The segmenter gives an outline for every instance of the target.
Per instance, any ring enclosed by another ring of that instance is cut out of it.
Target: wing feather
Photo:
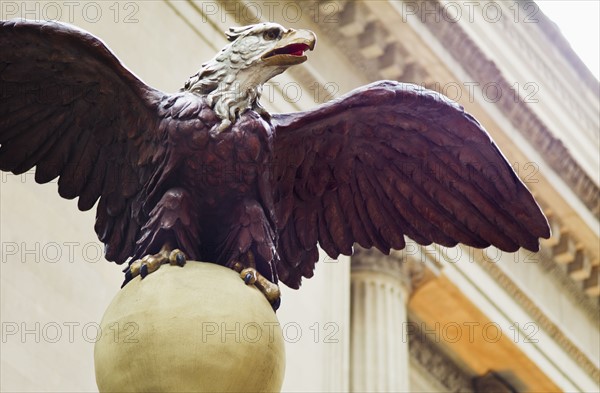
[[[298,288],[302,276],[310,277],[318,256],[315,252],[317,243],[334,259],[341,253],[349,255],[355,242],[364,247],[376,247],[386,253],[392,248],[404,248],[406,235],[424,246],[433,242],[450,247],[460,243],[480,248],[492,245],[506,251],[516,251],[520,246],[535,251],[539,249],[539,238],[550,236],[547,221],[536,202],[482,126],[460,106],[440,94],[413,85],[384,81],[366,86],[310,111],[291,114],[273,115],[272,122],[275,128],[275,159],[280,165],[275,165],[276,195],[276,213],[282,242],[280,247],[281,265],[286,274],[282,281],[293,288]]]
[[[336,258],[340,253],[335,244],[330,233],[328,228],[328,224],[324,216],[324,210],[321,205],[318,210],[318,218],[317,222],[318,228],[319,243],[324,251],[332,258]]]
[[[37,161],[36,166],[35,181],[41,184],[49,182],[59,176],[62,172],[74,147],[78,136],[75,121],[73,117],[68,117],[63,124],[62,132],[53,132],[57,137],[56,142],[48,149],[46,154]]]
[[[58,189],[60,195],[70,199],[79,197],[78,208],[88,211],[99,199],[95,229],[99,237],[107,246],[107,258],[121,263],[132,254],[138,232],[147,218],[146,210],[139,208],[141,200],[146,199],[145,188],[149,179],[163,161],[167,150],[156,147],[165,145],[169,132],[158,132],[161,119],[158,115],[159,106],[166,95],[147,86],[124,67],[99,39],[75,27],[55,22],[0,21],[0,91],[2,95],[0,106],[0,169],[20,174],[36,166],[36,182],[45,183],[59,176]],[[200,110],[201,105],[186,108],[186,113]]]
[[[323,202],[325,207],[324,218],[328,225],[327,224],[332,239],[337,249],[343,254],[347,254],[352,253],[353,238],[351,234],[351,230],[344,219],[337,192],[334,191],[328,192],[323,195]]]
[[[99,199],[102,192],[102,186],[104,182],[104,177],[106,173],[106,164],[102,160],[102,154],[99,152],[99,156],[85,185],[79,196],[78,203],[78,208],[83,211],[91,209]]]
[[[357,243],[364,247],[369,243],[369,237],[363,225],[361,225],[360,219],[354,205],[354,199],[351,187],[351,185],[347,183],[342,183],[338,188],[338,197],[341,208],[341,213],[346,222],[350,226],[352,239]]]

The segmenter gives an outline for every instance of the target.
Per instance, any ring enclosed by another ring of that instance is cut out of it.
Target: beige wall
[[[93,232],[94,212],[78,213],[75,201],[65,201],[56,194],[56,184],[36,185],[32,174],[17,176],[2,173],[0,180],[0,300],[3,335],[0,350],[0,391],[95,391],[93,353],[95,327],[122,280],[121,268],[105,261],[98,255],[102,248]],[[126,65],[151,86],[173,92],[226,42],[222,31],[249,15],[235,4],[207,1],[180,1],[169,3],[160,0],[139,2],[93,2],[81,2],[71,6],[72,18],[65,2],[1,2],[0,20],[21,15],[38,19],[55,16],[58,4],[63,18],[101,37]],[[451,288],[464,302],[451,311],[473,320],[462,307],[468,307],[492,321],[504,323],[506,337],[511,337],[510,323],[532,321],[540,316],[557,325],[559,332],[574,342],[570,350],[555,334],[540,329],[540,344],[517,342],[510,349],[559,386],[597,386],[577,360],[579,353],[596,362],[599,355],[597,321],[591,321],[539,262],[534,265],[498,263],[496,276],[472,263],[441,260],[427,266],[437,266],[438,281],[447,284],[427,302],[415,295],[412,303],[424,314],[431,313],[431,322],[442,320],[450,311],[439,308],[439,298],[447,299]],[[349,258],[331,261],[322,256],[314,278],[305,282],[299,292],[283,288],[283,303],[278,315],[286,337],[287,368],[284,391],[348,391],[349,347]],[[320,38],[316,49],[302,68],[278,77],[279,87],[292,82],[303,93],[298,102],[290,102],[277,87],[274,100],[262,99],[274,111],[294,111],[316,105],[310,83],[335,83],[338,95],[368,82],[367,72],[348,60],[345,52],[356,48],[357,37],[349,35],[346,43],[337,42],[325,34],[331,27],[304,13],[294,24],[284,12],[287,1],[271,2],[272,19],[289,26],[315,29]],[[485,124],[509,158],[540,162],[541,197],[550,198],[561,217],[586,225],[575,226],[576,232],[592,232],[587,226],[598,222],[554,171],[494,104],[480,100],[462,103]],[[435,81],[474,80],[414,15],[399,23],[402,1],[364,2],[369,10],[345,21],[347,32],[367,22],[361,17],[379,18],[393,33],[382,40],[397,39],[411,49],[403,61],[418,62]],[[523,58],[514,42],[481,19],[471,24],[460,23],[513,81],[537,81],[546,77],[535,72],[535,63],[503,61],[510,58]],[[413,391],[444,391],[441,384],[411,358],[410,386]],[[561,112],[556,94],[540,81],[542,102],[534,109],[543,116]],[[559,133],[576,128],[578,119],[563,113]],[[573,86],[578,81],[560,61],[555,70],[564,71]],[[587,155],[583,162],[588,172],[598,158]],[[582,239],[586,245],[598,239],[597,229]],[[585,152],[598,145],[584,133]],[[445,348],[460,365],[460,350]],[[546,50],[546,64],[554,64],[555,53]],[[531,45],[531,31],[517,31]],[[329,15],[331,8],[320,11],[320,21]],[[581,142],[572,141],[571,147],[576,150]],[[477,363],[472,350],[469,362]],[[270,8],[262,7],[263,19]],[[528,309],[524,294],[532,305]]]
[[[93,343],[102,314],[122,282],[121,267],[106,262],[100,255],[102,248],[93,231],[94,212],[78,212],[75,201],[66,201],[57,196],[55,183],[39,185],[33,181],[33,172],[21,177],[3,173],[0,185],[0,241],[2,245],[1,282],[1,318],[4,336],[1,345],[1,366],[0,390],[15,392],[90,392],[96,390],[93,363]],[[62,18],[99,36],[129,68],[150,85],[165,91],[175,91],[226,42],[223,32],[232,21],[221,22],[221,13],[204,19],[183,1],[170,5],[162,1],[120,3],[118,17],[110,2],[84,3],[72,9],[74,18],[69,20],[69,9],[60,2],[27,3],[26,9],[21,2],[2,2],[2,19],[25,14],[31,19],[55,15],[54,4],[61,5]],[[348,259],[320,263],[314,279],[305,282],[300,291],[283,290],[282,306],[278,314],[286,338],[287,370],[284,391],[310,391],[343,390],[348,329],[347,321],[349,272]],[[284,100],[278,100],[278,110],[296,110]],[[178,13],[194,15],[187,24]],[[302,105],[312,105],[305,90]],[[101,10],[101,17],[96,17],[95,10]],[[282,84],[288,82],[290,78],[282,77]]]

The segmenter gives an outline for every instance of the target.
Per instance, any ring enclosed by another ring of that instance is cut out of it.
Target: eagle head
[[[224,129],[233,122],[247,109],[257,110],[260,114],[267,114],[258,102],[263,84],[275,76],[280,74],[291,66],[303,63],[307,58],[304,52],[315,49],[316,37],[312,31],[289,29],[275,23],[268,22],[259,24],[230,28],[226,35],[230,43],[221,50],[213,59],[203,64],[201,69],[186,82],[183,90],[205,96],[215,112],[223,121],[220,130]]]

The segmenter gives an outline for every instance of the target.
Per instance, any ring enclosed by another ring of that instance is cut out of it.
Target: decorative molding
[[[410,56],[410,52],[400,42],[391,40],[392,35],[384,24],[378,22],[372,15],[366,5],[361,2],[350,2],[336,2],[339,9],[337,16],[338,23],[327,23],[321,18],[315,17],[311,19],[319,22],[318,25],[331,41],[336,43],[351,62],[371,81],[382,79],[391,79],[420,84],[425,83],[426,85],[431,82],[431,78],[424,67],[415,59]],[[297,1],[302,10],[312,16],[318,7],[318,1]],[[390,61],[398,60],[394,65]]]
[[[556,324],[549,319],[546,315],[509,276],[504,273],[497,265],[479,258],[475,258],[476,263],[480,266],[502,287],[529,316],[531,316],[538,326],[542,329],[558,344],[564,349],[567,354],[577,362],[586,373],[592,377],[596,381],[600,380],[600,370],[593,361],[574,344],[562,331]]]
[[[573,190],[578,197],[596,218],[600,219],[600,188],[575,160],[561,141],[553,136],[544,122],[526,105],[521,101],[512,98],[521,96],[502,74],[496,64],[489,60],[482,51],[462,28],[457,24],[446,21],[442,14],[435,18],[419,18],[447,49],[450,54],[462,64],[466,72],[483,85],[493,81],[501,90],[511,93],[503,94],[498,103],[498,107],[515,128],[519,130],[540,153],[552,168]],[[348,2],[340,12],[340,23],[323,23],[319,18],[319,26],[333,41],[337,42],[351,62],[370,79],[394,79],[430,85],[432,79],[423,66],[397,41],[390,42],[380,37],[391,37],[385,25],[373,23],[367,24],[371,20],[368,8],[360,3]],[[375,36],[379,38],[378,46],[385,49],[380,57],[373,59],[366,58],[361,50],[360,27],[378,30]],[[316,1],[304,1],[299,5],[307,12],[314,12]],[[421,11],[428,9],[443,12],[439,2],[429,2],[436,5],[429,7],[420,7]],[[344,26],[352,26],[352,34],[344,33]],[[389,61],[402,59],[394,68]]]
[[[389,40],[392,36],[383,24],[375,23],[369,9],[362,3],[346,2],[341,5],[338,19],[341,23],[319,23],[319,28],[326,32],[328,37],[342,48],[342,52],[370,79],[395,79],[427,84],[431,78],[423,67],[400,42]],[[540,152],[544,158],[572,189],[596,217],[600,219],[600,189],[576,162],[561,141],[553,137],[549,130],[527,105],[520,101],[515,101],[512,94],[503,94],[498,106],[506,117]],[[482,51],[463,29],[455,23],[448,22],[442,15],[436,18],[419,18],[466,70],[470,74],[483,85],[488,82],[500,83],[502,91],[509,91],[518,94],[503,76],[497,66],[487,58]],[[598,264],[594,250],[585,250],[578,273],[558,281],[580,300],[588,313],[597,311],[598,306],[593,299],[583,300],[586,295],[596,297],[600,291],[595,278],[587,279],[593,272],[593,266]],[[555,264],[576,262],[577,253],[581,252],[577,235],[558,224],[557,228],[553,227],[554,239],[565,242],[552,249],[557,255],[550,257]],[[386,48],[378,59],[367,59],[361,53],[360,28],[379,29],[375,35],[379,41],[378,46]],[[315,1],[305,1],[300,4],[306,12],[314,12],[317,6]],[[419,10],[444,10],[438,2],[436,6],[420,7]],[[344,33],[339,25],[353,27]],[[561,232],[568,231],[563,239]],[[543,202],[543,198],[538,197],[538,201]],[[576,267],[570,267],[571,271]]]
[[[594,288],[598,288],[598,283],[591,280],[584,280],[583,283],[579,280],[575,280],[569,273],[568,267],[562,266],[552,259],[552,249],[542,246],[539,256],[539,266],[546,271],[557,286],[564,289],[566,293],[584,312],[590,321],[594,323],[596,327],[600,328],[600,320],[598,319],[599,311],[599,301]],[[590,268],[588,278],[593,277],[593,273],[597,271],[597,267]]]
[[[592,267],[590,272],[590,276],[584,280],[583,287],[584,285],[584,290],[588,296],[600,297],[600,270],[598,264]]]
[[[489,372],[484,375],[473,379],[473,385],[475,392],[480,393],[517,393],[517,390],[515,389],[507,382],[495,372]]]
[[[541,267],[550,274],[555,283],[564,289],[596,325],[600,324],[598,317],[600,306],[600,289],[597,277],[598,260],[592,261],[588,252],[580,247],[576,236],[571,229],[564,225],[558,216],[549,208],[544,208],[547,217],[552,231],[553,236],[549,239],[542,241],[540,255]]]
[[[456,365],[452,359],[445,354],[418,329],[419,323],[413,323],[414,329],[409,329],[409,354],[421,367],[435,379],[441,383],[450,392],[475,393],[471,380],[472,376]]]
[[[486,58],[484,53],[460,26],[439,15],[437,18],[419,18],[425,25],[440,41],[453,57],[483,86],[490,81],[500,85],[502,90],[513,94],[503,94],[498,103],[498,107],[512,124],[537,148],[548,163],[566,183],[570,185],[580,199],[596,217],[600,219],[600,189],[577,163],[560,140],[554,137],[546,126],[522,100],[513,100],[519,95],[504,77],[499,69],[493,62]],[[393,40],[388,27],[380,23],[375,23],[369,8],[362,3],[346,2],[339,4],[338,23],[324,23],[318,18],[312,19],[319,21],[318,27],[323,30],[331,40],[337,44],[352,63],[370,79],[394,79],[423,84],[435,88],[425,67],[397,40]],[[375,59],[363,55],[360,28],[364,29],[369,28],[374,37],[368,44],[383,48],[382,55]],[[314,12],[318,7],[316,1],[305,1],[300,4],[306,12]],[[439,2],[435,6],[419,7],[420,11],[431,10],[443,13],[443,8]],[[588,250],[591,254],[591,265],[597,264],[595,250]],[[571,247],[565,257],[574,259],[575,248]],[[343,26],[353,26],[352,33],[343,34]],[[571,245],[579,243],[575,236],[570,235]],[[594,294],[596,289],[589,289],[588,293]]]
[[[598,95],[598,79],[593,83],[585,78],[575,65],[578,61],[582,66],[583,64],[573,50],[565,51],[560,48],[561,43],[567,42],[558,30],[553,40],[547,41],[547,44],[557,49],[558,53],[571,69],[575,78],[563,74],[565,70],[560,70],[554,66],[549,64],[547,59],[543,58],[539,51],[539,46],[534,47],[524,38],[523,34],[532,35],[538,34],[542,40],[547,37],[544,30],[551,23],[530,0],[511,2],[499,19],[499,23],[493,23],[489,25],[501,27],[501,33],[507,41],[511,42],[534,71],[543,78],[544,82],[554,91],[560,91],[561,103],[569,114],[577,119],[584,128],[591,129],[598,127],[598,119],[585,112],[581,106],[587,94],[580,89],[576,90],[579,97],[575,97],[571,86],[567,85],[563,78],[581,84],[581,88],[587,88],[593,94]],[[516,16],[516,15],[530,15],[526,19],[530,16],[538,21],[535,23],[519,23],[517,29]],[[511,11],[515,13],[512,17],[506,17]],[[589,77],[596,78],[588,71]],[[520,6],[520,10],[516,10],[516,6]],[[548,23],[544,24],[544,18]]]
[[[550,42],[554,45],[563,56],[571,65],[577,74],[583,81],[583,85],[589,87],[591,92],[592,92],[598,97],[600,97],[600,83],[575,52],[556,24],[549,19],[542,11],[537,16],[537,25]],[[522,5],[523,9],[529,4],[533,3],[531,0],[519,1]]]
[[[537,149],[544,159],[561,178],[572,188],[575,193],[596,218],[600,219],[600,188],[575,160],[572,155],[560,140],[554,137],[544,122],[526,105],[520,101],[512,98],[521,96],[506,79],[496,64],[488,59],[481,49],[459,24],[447,22],[441,14],[436,18],[419,18],[423,23],[457,61],[461,64],[465,71],[483,85],[493,82],[502,90],[512,94],[503,94],[498,103],[498,107],[515,128]],[[442,13],[444,9],[438,1],[427,2],[436,6],[422,7],[422,9],[435,9],[438,13]]]

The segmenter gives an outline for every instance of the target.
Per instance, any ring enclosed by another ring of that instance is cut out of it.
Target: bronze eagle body
[[[424,246],[433,242],[450,247],[462,243],[479,249],[492,245],[504,251],[539,250],[539,238],[549,238],[549,225],[536,202],[482,126],[458,104],[437,93],[411,84],[380,80],[309,111],[270,115],[258,104],[263,84],[289,67],[306,61],[305,52],[313,49],[317,38],[311,31],[287,29],[273,22],[229,29],[229,44],[187,81],[180,93],[168,94],[149,87],[128,71],[99,39],[75,27],[55,22],[0,21],[0,170],[20,174],[36,166],[35,180],[42,184],[58,177],[58,194],[67,199],[78,197],[79,210],[89,210],[97,203],[95,230],[105,246],[106,259],[121,264],[129,260],[125,282],[156,270],[163,262],[182,265],[189,259],[212,262],[238,270],[247,283],[256,283],[276,309],[279,302],[278,280],[297,289],[303,277],[312,277],[320,246],[332,258],[352,254],[353,243],[387,252],[405,247],[405,235]]]

